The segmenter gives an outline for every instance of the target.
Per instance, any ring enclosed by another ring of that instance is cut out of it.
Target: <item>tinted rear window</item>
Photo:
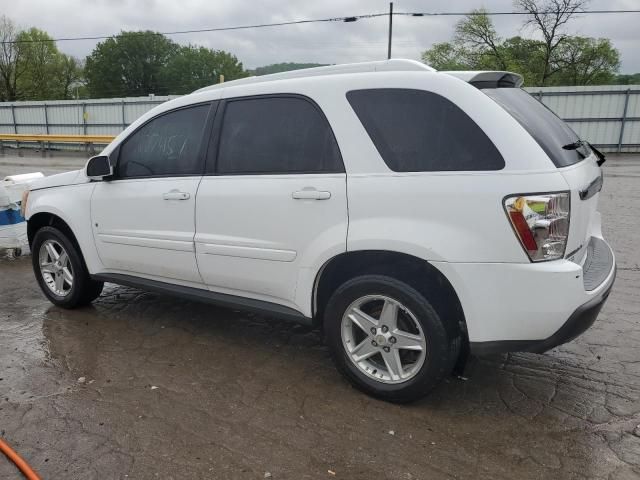
[[[516,88],[498,88],[481,90],[494,100],[516,119],[528,132],[544,150],[558,168],[577,163],[590,153],[587,147],[571,150],[562,149],[564,145],[572,144],[580,140],[578,136],[568,125],[545,106],[522,89]]]
[[[389,169],[399,172],[501,170],[505,164],[500,153],[478,125],[464,112],[449,100],[435,93],[420,90],[404,89],[368,89],[347,92],[347,98]]]

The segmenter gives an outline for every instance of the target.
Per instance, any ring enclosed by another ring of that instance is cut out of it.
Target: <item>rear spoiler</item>
[[[504,71],[441,71],[444,73],[456,77],[469,83],[479,89],[488,88],[520,88],[523,84],[523,77],[516,73]]]

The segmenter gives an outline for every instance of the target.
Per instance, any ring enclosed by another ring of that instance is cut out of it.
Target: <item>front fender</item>
[[[90,205],[94,184],[88,183],[61,187],[40,189],[31,191],[28,199],[25,217],[29,223],[36,214],[47,214],[54,215],[66,223],[73,233],[79,245],[89,272],[93,274],[105,270],[97,254],[92,232],[91,215]]]

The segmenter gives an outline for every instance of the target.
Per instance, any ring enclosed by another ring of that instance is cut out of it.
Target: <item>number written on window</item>
[[[200,155],[200,146],[210,106],[206,104],[182,109],[164,114],[150,121],[130,136],[121,147],[118,162],[117,173],[120,178],[202,174],[202,159]]]

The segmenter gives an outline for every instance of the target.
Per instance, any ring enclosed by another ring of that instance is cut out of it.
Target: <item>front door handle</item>
[[[163,199],[166,200],[187,200],[190,198],[190,194],[188,192],[184,192],[177,190],[172,190],[163,194]]]
[[[325,200],[330,199],[332,193],[328,191],[321,191],[314,189],[304,189],[302,190],[296,191],[292,193],[292,198],[295,199]]]

